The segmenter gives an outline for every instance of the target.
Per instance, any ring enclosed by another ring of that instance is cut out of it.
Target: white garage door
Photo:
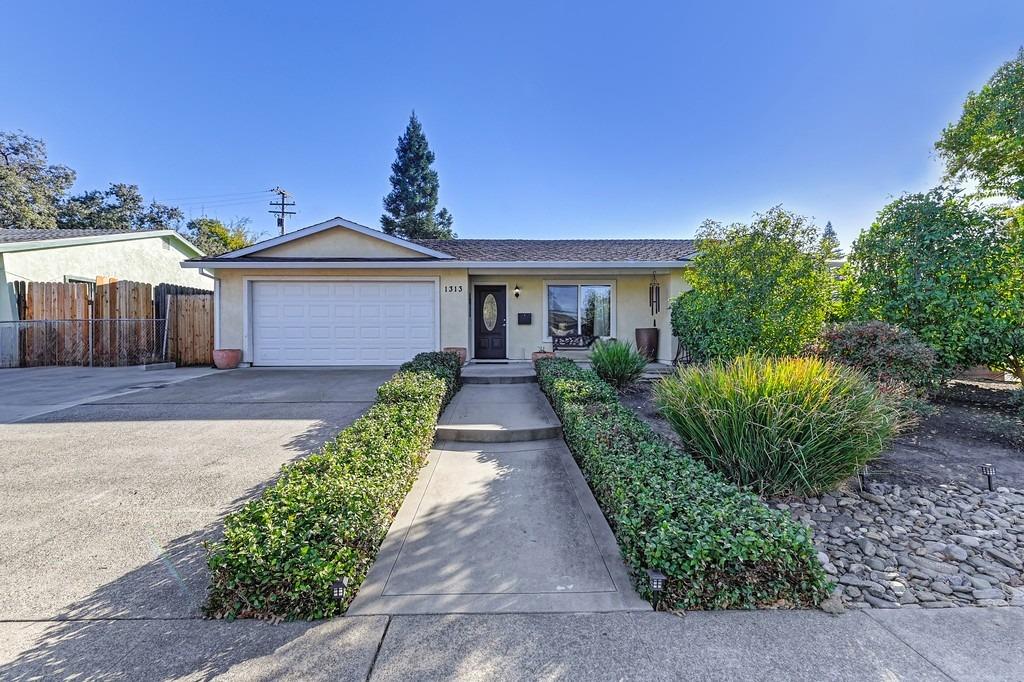
[[[252,322],[254,365],[355,365],[396,364],[406,361],[419,352],[437,350],[436,287],[434,282],[368,281],[337,282],[321,281],[257,281],[252,283]]]

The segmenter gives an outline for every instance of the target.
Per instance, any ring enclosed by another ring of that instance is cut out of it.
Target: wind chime
[[[656,328],[657,321],[656,318],[661,309],[661,297],[660,284],[657,279],[656,274],[652,272],[652,279],[649,288],[649,303],[653,324]]]

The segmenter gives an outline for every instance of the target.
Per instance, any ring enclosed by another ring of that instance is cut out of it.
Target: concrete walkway
[[[560,424],[536,385],[531,366],[520,366],[515,373],[500,365],[493,383],[474,383],[463,387],[439,421],[437,442],[419,478],[396,517],[376,561],[349,611],[351,615],[394,614],[650,611],[650,605],[635,594],[617,544],[586,483],[561,437]],[[487,373],[468,372],[477,382]]]

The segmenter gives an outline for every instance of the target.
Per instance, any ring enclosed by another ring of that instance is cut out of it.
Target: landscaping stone
[[[1024,606],[1024,492],[1007,488],[992,493],[966,484],[903,487],[884,483],[869,483],[864,490],[839,490],[814,498],[780,500],[772,504],[813,529],[819,560],[838,585],[827,606],[831,613],[844,609],[876,608],[880,609]]]

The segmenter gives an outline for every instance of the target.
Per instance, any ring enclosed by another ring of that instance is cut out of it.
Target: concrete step
[[[443,413],[436,429],[437,440],[486,443],[517,442],[560,438],[562,434],[561,424],[545,397],[536,385],[531,383],[501,384],[470,384],[463,387]]]
[[[476,385],[535,383],[537,379],[532,364],[522,363],[512,364],[474,364],[466,366],[463,370],[462,376],[464,384],[478,384]]]

